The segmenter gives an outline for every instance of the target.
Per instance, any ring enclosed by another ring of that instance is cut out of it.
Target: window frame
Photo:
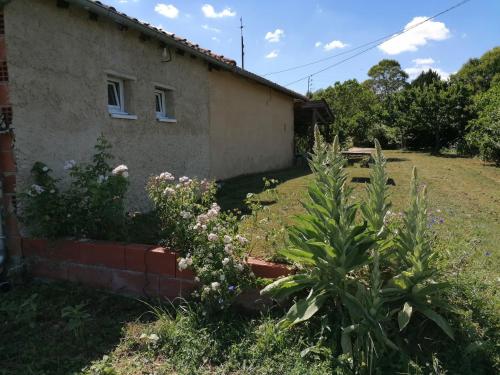
[[[108,112],[111,114],[119,114],[124,115],[129,114],[125,110],[124,82],[124,80],[119,78],[107,76],[108,102]],[[109,85],[112,84],[116,96],[119,101],[118,105],[109,105]],[[117,85],[119,91],[117,94],[116,90]]]
[[[169,117],[167,113],[166,98],[166,90],[159,88],[155,88],[154,92],[155,98],[155,108],[156,118],[159,119],[168,119]],[[160,111],[156,111],[157,97],[158,95],[160,98]]]

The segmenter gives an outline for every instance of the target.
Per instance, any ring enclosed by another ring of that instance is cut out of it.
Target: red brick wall
[[[13,149],[14,141],[14,134],[10,126],[12,122],[12,108],[9,97],[9,77],[7,63],[7,55],[4,24],[4,17],[2,9],[0,9],[0,111],[2,124],[0,134],[0,179],[2,180],[3,192],[1,203],[2,207],[2,217],[6,231],[8,252],[11,257],[21,257],[21,242],[15,210],[16,163]]]
[[[34,277],[46,279],[71,281],[124,294],[159,296],[171,298],[180,297],[187,297],[196,285],[192,271],[179,271],[177,267],[177,254],[167,249],[155,246],[99,241],[84,241],[62,240],[52,241],[33,239],[23,239],[22,244],[23,254],[26,258],[29,271]],[[255,274],[260,277],[274,278],[292,273],[290,269],[283,265],[266,262],[251,258],[248,262]]]

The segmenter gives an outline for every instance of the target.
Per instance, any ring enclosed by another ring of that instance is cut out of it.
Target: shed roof
[[[264,78],[258,75],[245,70],[237,66],[236,61],[215,53],[208,49],[203,48],[196,44],[186,39],[160,29],[118,11],[113,7],[106,5],[99,1],[95,0],[66,0],[67,3],[71,3],[79,6],[90,12],[110,19],[117,23],[137,30],[147,36],[156,38],[168,45],[196,56],[203,59],[213,66],[222,69],[233,72],[238,75],[257,82],[283,93],[296,99],[307,101],[307,97]]]

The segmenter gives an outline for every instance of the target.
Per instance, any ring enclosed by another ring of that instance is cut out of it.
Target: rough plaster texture
[[[293,99],[263,86],[226,72],[209,71],[204,61],[172,53],[172,62],[161,62],[162,52],[157,40],[140,41],[138,32],[133,30],[120,31],[116,24],[103,18],[91,20],[83,9],[72,6],[68,9],[56,8],[54,0],[15,0],[5,7],[6,38],[11,89],[10,95],[14,113],[13,125],[16,136],[15,150],[18,172],[18,190],[29,184],[30,169],[35,161],[44,161],[53,169],[56,176],[65,177],[64,160],[89,161],[97,137],[102,133],[112,144],[116,164],[126,163],[130,171],[129,208],[144,208],[147,204],[144,186],[148,176],[167,170],[179,175],[222,178],[283,167],[292,163]],[[138,116],[137,120],[115,119],[108,115],[106,79],[110,71],[134,79],[126,81],[127,111]],[[155,120],[153,91],[156,83],[174,88],[176,124],[162,123]]]
[[[236,79],[230,74],[223,72],[214,72],[209,76],[210,90],[210,123],[211,175],[223,179],[242,174],[247,174],[283,168],[291,165],[293,160],[293,143],[294,127],[293,101],[290,97],[264,86],[255,84],[244,79]]]

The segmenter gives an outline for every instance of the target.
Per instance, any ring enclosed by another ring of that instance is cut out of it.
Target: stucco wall
[[[209,175],[209,151],[208,68],[200,60],[172,53],[173,62],[160,63],[162,51],[157,41],[141,42],[137,31],[119,31],[117,25],[101,18],[97,22],[90,20],[87,13],[73,5],[68,9],[57,8],[53,0],[17,0],[7,5],[5,9],[8,61],[16,140],[15,149],[18,171],[18,189],[26,185],[34,161],[43,161],[53,168],[57,176],[64,176],[63,165],[65,160],[85,161],[91,157],[96,138],[102,133],[112,144],[116,164],[124,163],[130,168],[130,208],[141,207],[146,201],[144,186],[148,175],[166,170],[179,174],[204,177]],[[137,120],[114,119],[109,116],[107,109],[107,92],[106,79],[108,70],[135,77],[131,84],[133,113],[139,116]],[[177,124],[160,123],[155,120],[153,82],[171,86],[175,91]]]
[[[220,180],[234,176],[284,168],[290,166],[293,161],[293,119],[293,98],[287,96],[269,88],[246,79],[240,78],[235,79],[231,73],[219,71],[215,71],[209,76],[210,90],[210,119],[211,123],[210,134],[211,164],[210,174]]]
[[[66,160],[89,161],[96,139],[102,133],[113,144],[114,164],[126,164],[130,171],[129,209],[148,207],[144,187],[148,176],[167,170],[179,175],[222,178],[285,167],[292,163],[293,121],[293,98],[229,72],[209,71],[204,61],[176,54],[172,49],[172,62],[162,62],[162,49],[155,39],[144,42],[139,39],[139,32],[134,30],[120,31],[116,24],[102,17],[95,21],[82,9],[72,5],[67,9],[57,8],[54,0],[17,0],[8,4],[4,9],[11,99],[14,115],[13,125],[16,137],[15,150],[18,172],[18,192],[30,182],[30,169],[35,161],[43,161],[53,169],[57,177],[66,177],[63,165]],[[110,71],[135,79],[127,82],[131,113],[138,116],[137,120],[113,119],[108,114],[106,79]],[[153,91],[156,83],[174,88],[176,124],[160,123],[155,118]]]

